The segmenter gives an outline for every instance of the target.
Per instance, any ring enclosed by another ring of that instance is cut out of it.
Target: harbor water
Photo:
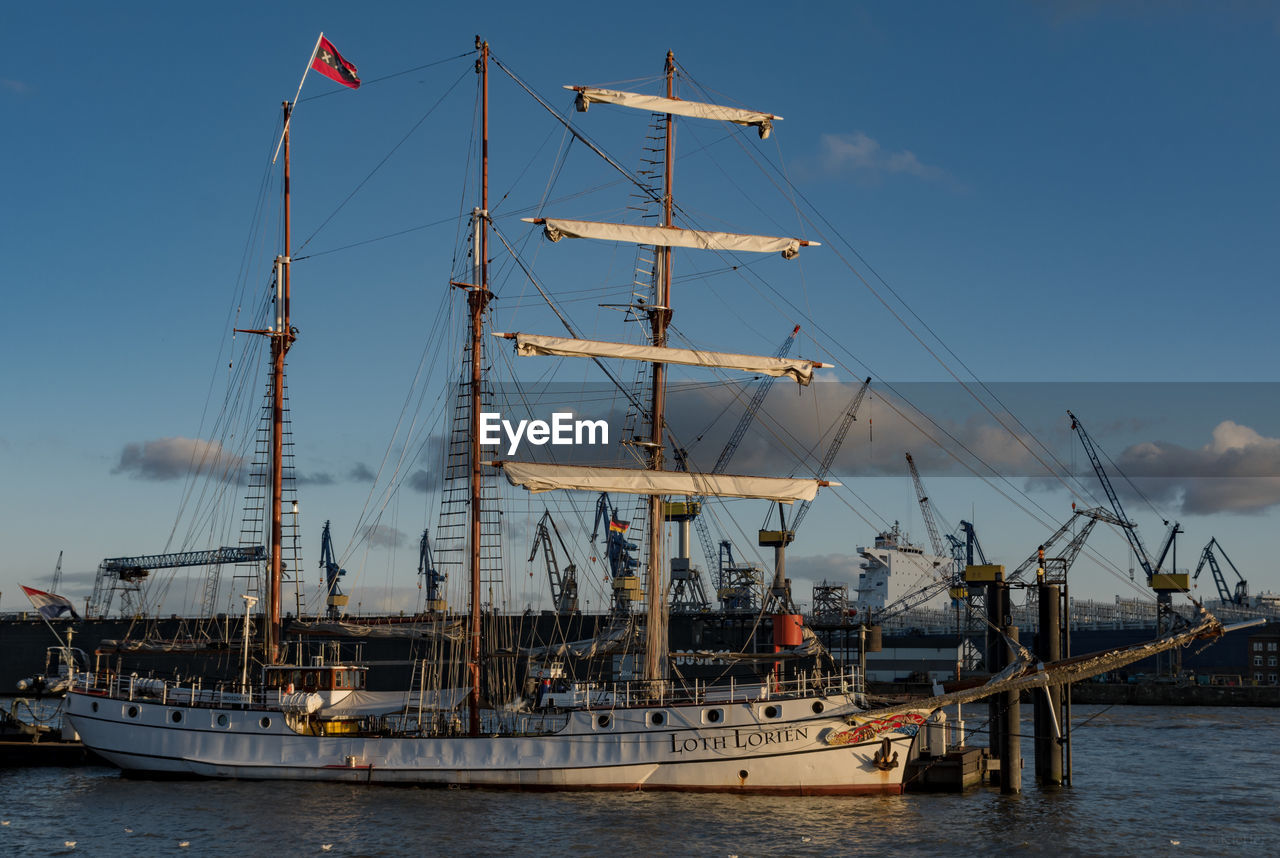
[[[287,783],[131,780],[108,768],[4,770],[0,778],[0,855],[192,855],[353,856],[441,855],[778,856],[893,855],[897,856],[1076,855],[1272,856],[1280,853],[1280,710],[1269,708],[1074,707],[1074,787],[1042,790],[1035,783],[1029,739],[1024,739],[1024,787],[1021,795],[1005,796],[986,786],[963,794],[849,798],[806,798],[658,793],[528,793]]]

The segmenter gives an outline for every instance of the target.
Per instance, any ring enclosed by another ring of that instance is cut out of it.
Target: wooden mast
[[[290,264],[291,240],[290,149],[289,119],[293,104],[283,102],[284,121],[283,146],[284,159],[283,178],[284,245],[282,254],[277,260],[276,324],[271,336],[272,360],[272,395],[271,494],[271,546],[270,567],[267,585],[266,626],[264,636],[264,661],[269,664],[277,662],[279,655],[282,580],[282,521],[284,378],[285,357],[294,338],[290,321]]]
[[[476,46],[480,52],[475,68],[480,77],[482,105],[481,206],[473,213],[475,232],[473,248],[474,283],[468,294],[470,322],[470,387],[469,392],[470,424],[469,557],[470,567],[470,599],[468,668],[471,684],[468,700],[469,718],[469,735],[480,735],[481,641],[481,519],[482,486],[480,432],[483,338],[483,314],[491,298],[488,283],[487,255],[488,181],[488,75],[489,45],[477,37]]]
[[[665,521],[661,495],[649,497],[649,557],[646,582],[646,602],[647,612],[644,678],[652,685],[659,685],[666,678],[668,646],[666,589],[662,549],[662,539]],[[663,246],[659,251],[660,265],[657,284],[656,306],[650,312],[653,346],[665,348],[667,341],[667,326],[671,316],[670,297],[672,266],[672,248]],[[665,363],[655,362],[652,371],[650,465],[651,470],[661,470],[663,466],[665,389],[666,367]],[[665,158],[662,226],[672,228],[673,141],[674,119],[668,112],[665,119]],[[667,98],[674,98],[674,55],[669,50],[665,65]]]

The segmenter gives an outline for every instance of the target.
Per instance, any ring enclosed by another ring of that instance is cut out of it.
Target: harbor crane
[[[1176,534],[1183,532],[1178,522],[1174,522],[1169,528],[1157,559],[1153,563],[1135,524],[1125,514],[1119,498],[1103,466],[1094,442],[1079,420],[1072,412],[1068,411],[1068,416],[1072,422],[1071,428],[1076,432],[1080,439],[1109,501],[1116,518],[1125,523],[1121,527],[1146,577],[1146,582],[1158,595],[1158,601],[1161,605],[1170,606],[1174,592],[1187,592],[1190,588],[1187,574],[1177,574],[1176,569],[1166,573],[1162,571],[1163,564],[1171,549],[1175,551]]]
[[[1243,607],[1248,605],[1249,597],[1248,583],[1227,555],[1218,541],[1215,536],[1205,545],[1192,579],[1197,581],[1205,565],[1209,565],[1221,602]],[[1229,587],[1218,559],[1218,554],[1238,578],[1233,589]]]
[[[951,533],[946,534],[945,543],[937,524],[935,509],[926,491],[913,457],[908,451],[905,455],[921,511],[935,556],[950,556],[953,562],[951,574],[944,580],[931,582],[919,593],[906,597],[912,604],[902,610],[927,601],[945,589],[950,589],[954,604],[958,604],[959,599],[965,598],[964,570],[978,560],[984,565],[988,562],[978,540],[974,524],[961,520],[958,529],[965,535],[963,540]],[[926,598],[917,599],[923,593],[929,594]]]
[[[337,620],[341,615],[341,609],[348,604],[349,597],[340,591],[338,578],[346,576],[347,572],[337,563],[331,537],[330,521],[326,520],[322,530],[321,558],[319,564],[325,575],[326,607],[327,616],[331,620]]]
[[[643,589],[637,574],[639,563],[636,553],[639,546],[625,537],[631,522],[618,518],[616,507],[612,505],[608,493],[602,492],[598,497],[590,542],[594,545],[603,527],[605,538],[606,557],[613,594],[613,610],[621,614],[631,613],[631,603],[642,601]]]
[[[534,541],[528,560],[532,564],[541,548],[551,590],[552,600],[556,613],[562,615],[570,615],[578,612],[578,586],[576,565],[570,562],[561,570],[558,562],[552,537],[554,535],[566,560],[570,557],[568,549],[561,536],[549,510],[545,510],[536,527]]]
[[[1189,575],[1176,571],[1176,536],[1183,531],[1177,521],[1170,525],[1158,558],[1153,563],[1134,523],[1125,514],[1119,498],[1106,473],[1093,440],[1075,415],[1068,411],[1072,429],[1077,433],[1108,499],[1116,518],[1128,524],[1121,528],[1146,577],[1146,583],[1157,595],[1156,631],[1158,636],[1168,630],[1176,620],[1182,619],[1173,611],[1172,598],[1174,593],[1184,593],[1190,590]],[[1173,553],[1170,572],[1162,571],[1164,562],[1171,549]],[[1157,674],[1166,674],[1169,666],[1157,660]]]
[[[426,585],[426,611],[442,615],[446,611],[447,605],[443,592],[443,586],[447,577],[447,573],[441,573],[435,566],[428,529],[424,529],[420,542],[418,574],[422,581],[419,586]]]

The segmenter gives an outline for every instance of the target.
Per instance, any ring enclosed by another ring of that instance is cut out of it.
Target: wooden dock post
[[[1042,785],[1057,786],[1063,784],[1063,763],[1061,687],[1054,685],[1034,692],[1035,719],[1036,777]],[[1037,638],[1037,654],[1046,664],[1061,659],[1060,587],[1042,582],[1038,587],[1039,628]]]
[[[1003,712],[1001,720],[1000,762],[1000,785],[1002,794],[1012,794],[1019,793],[1021,789],[1021,748],[1019,691],[1013,691],[995,696],[1003,704]],[[1006,625],[1003,630],[1010,641],[1015,642],[1019,641],[1019,630],[1017,626]],[[1006,643],[1006,657],[1009,663],[1018,657]]]

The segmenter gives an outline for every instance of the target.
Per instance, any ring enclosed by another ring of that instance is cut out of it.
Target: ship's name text
[[[480,412],[480,445],[485,446],[498,446],[502,444],[504,434],[509,444],[507,455],[514,455],[522,440],[539,447],[548,443],[554,445],[607,445],[609,441],[609,428],[606,420],[574,419],[572,412],[553,412],[550,421],[523,419],[514,424],[495,412]]]
[[[698,736],[683,737],[678,732],[670,735],[671,753],[676,754],[699,751],[723,751],[746,750],[772,744],[781,744],[809,738],[809,728],[798,726],[750,731],[734,729],[732,735]]]

